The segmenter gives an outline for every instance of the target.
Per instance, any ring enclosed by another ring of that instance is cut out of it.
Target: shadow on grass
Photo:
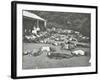
[[[48,58],[53,59],[68,59],[73,57],[73,55],[66,54],[56,53],[52,53],[49,55],[47,55]]]

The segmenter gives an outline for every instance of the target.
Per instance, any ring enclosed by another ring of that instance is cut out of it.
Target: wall
[[[0,58],[0,80],[11,80],[10,75],[11,55],[11,10],[10,12],[11,4],[10,6],[11,0],[1,0],[0,3],[0,38],[1,36],[0,43],[0,55],[1,53]],[[75,4],[88,5],[98,5],[100,10],[100,0],[30,0],[33,1],[42,2],[57,3],[71,4]],[[72,76],[54,77],[42,78],[42,80],[57,80],[55,79],[60,80],[99,80],[100,78],[100,73],[99,74],[89,75]],[[41,78],[35,78],[34,80],[41,80]],[[98,20],[100,21],[100,16],[98,16]],[[100,41],[100,37],[99,36],[98,41]],[[98,28],[99,33],[100,35],[100,31],[99,31],[100,29]],[[25,79],[28,80],[32,80],[34,79]],[[99,9],[99,13],[100,15],[100,11]],[[100,43],[100,42],[98,43],[99,45]],[[97,46],[100,47],[100,45]],[[100,54],[98,56],[100,57]],[[99,57],[99,62],[100,60],[100,59]],[[98,24],[99,25],[100,27],[100,24]],[[99,66],[100,68],[100,63]],[[23,0],[25,1],[27,0]],[[100,71],[100,69],[98,70]]]

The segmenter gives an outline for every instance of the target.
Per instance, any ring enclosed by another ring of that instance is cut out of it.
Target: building
[[[23,11],[23,30],[24,34],[29,34],[33,32],[34,33],[35,32],[36,33],[41,30],[41,31],[45,31],[46,29],[46,20],[35,14],[28,11]]]

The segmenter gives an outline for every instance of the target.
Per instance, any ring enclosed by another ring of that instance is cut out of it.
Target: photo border
[[[18,1],[12,1],[11,4],[11,78],[15,79],[30,78],[46,77],[50,77],[61,76],[76,75],[80,75],[91,74],[97,74],[98,72],[98,44],[97,46],[98,42],[98,36],[97,38],[98,34],[98,31],[97,33],[98,29],[98,7],[96,6],[83,5],[79,5],[65,4],[50,3],[44,3],[36,2],[32,2]],[[94,72],[90,72],[76,73],[67,73],[69,74],[66,73],[62,74],[58,74],[44,75],[30,76],[19,76],[21,77],[17,76],[17,4],[27,4],[42,5],[56,6],[69,7],[73,7],[88,8],[92,8],[96,9],[96,23],[95,21],[96,25],[96,71]]]

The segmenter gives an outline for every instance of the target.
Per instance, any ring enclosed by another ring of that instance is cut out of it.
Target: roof
[[[24,16],[36,19],[44,21],[46,21],[46,20],[33,13],[27,11],[23,11],[23,16]]]

